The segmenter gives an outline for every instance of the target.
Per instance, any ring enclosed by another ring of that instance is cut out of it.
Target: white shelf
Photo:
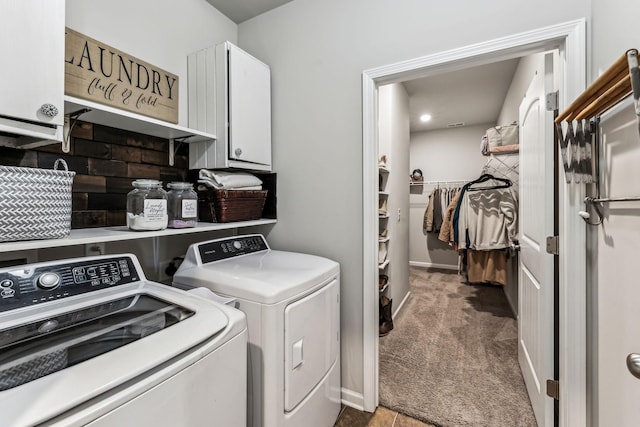
[[[65,95],[65,114],[73,113],[86,108],[91,110],[80,115],[76,118],[79,120],[152,136],[169,139],[173,139],[189,137],[185,142],[197,142],[215,140],[215,135],[181,126],[138,114],[74,97]]]
[[[390,171],[386,167],[380,166],[379,167],[379,173],[389,173]]]
[[[33,240],[29,241],[9,242],[0,243],[0,252],[7,252],[36,249],[80,245],[102,242],[109,242],[158,237],[222,230],[271,224],[275,224],[277,219],[260,219],[258,220],[224,223],[213,223],[199,222],[196,227],[179,229],[168,229],[156,231],[131,231],[125,226],[98,228],[94,228],[76,229],[72,230],[69,237],[61,239]]]
[[[379,191],[379,196],[389,196],[389,193],[383,191]]]
[[[381,270],[387,267],[390,261],[391,260],[387,259],[381,264],[379,264],[379,269]]]
[[[384,285],[383,288],[379,289],[380,294],[381,293],[384,293],[387,289],[389,285],[388,283]]]
[[[390,240],[389,237],[380,238],[379,236],[379,243],[384,243],[389,241]]]
[[[380,220],[381,219],[387,219],[389,218],[389,214],[388,213],[384,214],[380,214],[380,212],[378,216]]]

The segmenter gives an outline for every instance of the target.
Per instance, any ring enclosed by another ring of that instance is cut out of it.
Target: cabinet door
[[[65,0],[4,0],[0,17],[0,53],[3,59],[3,65],[0,77],[0,116],[4,116],[41,123],[63,125],[64,71],[64,44]],[[53,117],[46,116],[40,109],[45,104],[50,104],[56,107],[59,112]]]
[[[228,138],[229,150],[228,159],[265,165],[271,165],[271,114],[270,91],[270,70],[268,66],[235,46],[229,44],[229,80],[228,84],[229,110],[229,133]]]

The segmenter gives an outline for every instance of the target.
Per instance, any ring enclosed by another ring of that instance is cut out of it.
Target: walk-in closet
[[[527,56],[379,87],[379,173],[378,250],[379,328],[379,404],[434,425],[536,426],[535,417],[518,359],[518,324],[519,318],[518,277],[521,159],[518,137],[522,118],[531,112],[522,106],[544,61],[544,52]]]

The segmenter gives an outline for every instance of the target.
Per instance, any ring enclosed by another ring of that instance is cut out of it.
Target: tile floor
[[[389,409],[379,406],[373,414],[359,411],[350,407],[344,406],[334,427],[433,427],[433,426],[411,418]]]

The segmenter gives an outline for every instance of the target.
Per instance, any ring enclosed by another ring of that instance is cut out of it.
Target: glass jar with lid
[[[193,189],[193,184],[186,182],[170,182],[167,186],[170,190],[167,195],[168,201],[168,215],[169,217],[168,228],[182,228],[195,227],[198,219],[198,198],[197,194]]]
[[[132,182],[134,189],[127,194],[127,225],[129,229],[139,231],[161,230],[166,228],[168,224],[167,203],[167,194],[163,188],[161,181],[148,179],[140,179]]]

